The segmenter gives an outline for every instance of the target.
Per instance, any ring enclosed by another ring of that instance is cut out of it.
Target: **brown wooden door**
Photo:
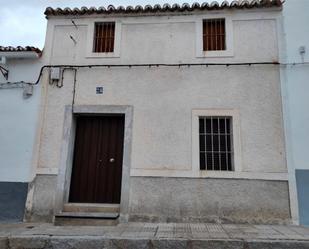
[[[75,142],[73,166],[71,180],[69,202],[86,203],[120,203],[122,170],[123,150],[124,128],[124,116],[78,116],[77,121]]]

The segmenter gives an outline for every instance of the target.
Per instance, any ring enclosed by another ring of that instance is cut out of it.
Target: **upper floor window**
[[[207,19],[203,20],[203,51],[219,51],[226,50],[226,34],[225,21],[224,17],[219,19]]]
[[[93,52],[98,53],[109,53],[114,52],[115,34],[115,22],[102,22],[98,23],[95,23],[94,37],[93,46]]]

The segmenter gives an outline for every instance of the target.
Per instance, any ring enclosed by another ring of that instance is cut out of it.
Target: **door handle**
[[[114,158],[110,158],[109,160],[112,164],[115,160]]]

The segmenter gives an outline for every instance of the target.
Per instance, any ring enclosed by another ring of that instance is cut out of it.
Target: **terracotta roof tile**
[[[262,8],[277,7],[281,7],[283,3],[283,0],[236,0],[229,2],[224,0],[220,5],[217,1],[198,3],[196,2],[192,4],[185,3],[181,5],[179,4],[165,4],[161,5],[157,4],[153,5],[145,5],[144,7],[140,5],[134,6],[121,6],[117,7],[110,5],[107,7],[98,7],[100,8],[91,7],[89,8],[85,7],[70,9],[72,8],[63,8],[65,9],[57,8],[55,9],[51,7],[46,8],[44,14],[47,16],[79,15],[102,14],[126,14],[139,13],[176,12],[180,12],[200,10],[211,10],[234,9],[243,9]]]
[[[32,46],[28,46],[24,47],[20,46],[15,47],[9,46],[0,46],[0,52],[35,52],[39,54],[42,52],[40,49]]]

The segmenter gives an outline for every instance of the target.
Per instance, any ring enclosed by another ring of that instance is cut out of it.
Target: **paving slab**
[[[179,249],[183,248],[198,249],[263,249],[309,249],[309,229],[298,226],[294,226],[235,224],[177,223],[122,223],[116,226],[56,226],[46,223],[42,224],[32,223],[22,223],[18,224],[0,224],[0,249],[93,249],[97,248],[138,249],[166,249],[175,248]]]
[[[192,238],[195,239],[206,239],[210,238],[210,235],[208,230],[205,224],[191,224],[191,228]]]
[[[32,229],[32,228],[40,226],[40,224],[24,223],[4,224],[6,223],[2,224],[0,222],[0,237],[7,236],[11,234],[12,233],[18,233],[27,230]]]
[[[305,236],[305,237],[309,237],[309,228],[307,228],[300,226],[289,226],[290,229],[297,232],[298,233]]]
[[[272,226],[272,228],[285,236],[285,237],[290,238],[296,239],[299,240],[305,239],[306,236],[303,235],[294,230],[289,227],[285,226]]]
[[[217,239],[225,239],[229,238],[229,236],[225,230],[223,229],[222,225],[216,224],[205,224],[206,227],[208,231],[210,238]]]

